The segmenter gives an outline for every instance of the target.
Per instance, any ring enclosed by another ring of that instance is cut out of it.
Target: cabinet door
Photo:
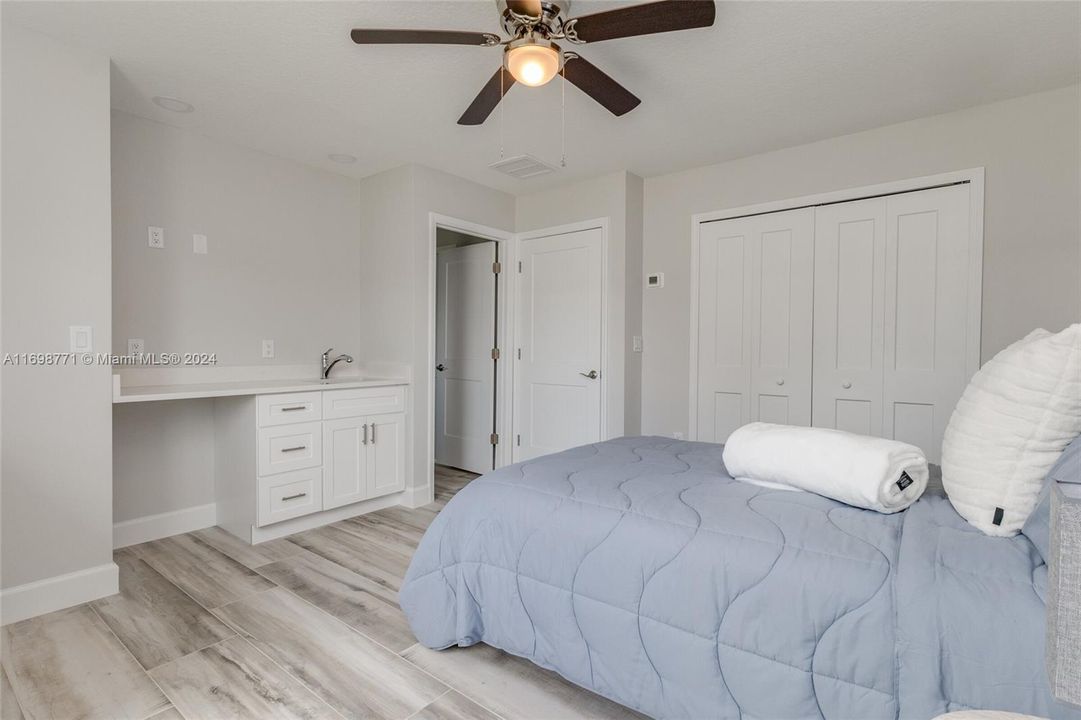
[[[403,490],[405,486],[405,414],[371,415],[365,420],[369,423],[370,436],[367,448],[367,497],[375,497]]]
[[[368,470],[367,466],[370,443],[368,418],[357,417],[329,420],[323,422],[324,468],[323,509],[330,509],[363,500],[369,497],[367,484]]]
[[[883,431],[883,365],[886,232],[886,198],[864,200],[817,207],[815,236],[813,425],[837,429],[864,435],[881,436]]]

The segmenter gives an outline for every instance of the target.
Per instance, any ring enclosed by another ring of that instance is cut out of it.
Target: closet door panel
[[[752,337],[752,420],[797,425],[811,425],[811,379],[813,303],[814,211],[809,208],[758,216],[754,218],[752,278],[753,300],[751,317]]]
[[[884,402],[884,435],[920,446],[932,462],[938,462],[945,425],[968,380],[965,362],[967,356],[970,230],[969,225],[969,185],[960,185],[892,196],[887,200],[886,291]]]
[[[886,223],[886,199],[879,198],[817,207],[815,213],[814,340],[813,424],[861,434],[881,435],[883,426],[883,359]]]
[[[698,439],[714,442],[724,442],[729,434],[750,419],[750,396],[749,283],[751,262],[752,226],[743,219],[702,225],[700,232],[698,294],[698,388],[697,403]]]

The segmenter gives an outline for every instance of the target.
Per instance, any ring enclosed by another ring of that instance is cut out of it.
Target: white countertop
[[[409,381],[403,378],[351,378],[332,379],[325,382],[318,379],[268,379],[205,383],[187,383],[164,385],[146,385],[122,386],[114,395],[114,404],[140,402],[221,397],[315,391],[324,390],[407,385]]]

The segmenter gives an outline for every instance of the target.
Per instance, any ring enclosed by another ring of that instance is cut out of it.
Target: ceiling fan
[[[605,11],[568,19],[570,0],[497,0],[503,30],[511,38],[505,41],[496,33],[435,30],[353,29],[350,35],[356,44],[448,44],[486,47],[503,46],[503,64],[489,80],[458,121],[459,125],[481,125],[515,82],[534,87],[544,85],[562,71],[565,78],[615,115],[620,117],[640,104],[640,99],[576,52],[561,49],[555,40],[563,40],[576,45],[634,36],[711,26],[715,18],[714,0],[664,0]]]

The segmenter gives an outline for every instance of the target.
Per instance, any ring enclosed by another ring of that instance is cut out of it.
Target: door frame
[[[518,233],[514,240],[515,258],[514,287],[515,299],[513,311],[517,313],[520,307],[519,295],[522,285],[516,280],[520,271],[517,266],[517,260],[521,257],[520,246],[523,241],[556,236],[587,230],[599,229],[601,233],[601,299],[600,388],[600,440],[608,439],[609,422],[608,414],[609,382],[609,287],[609,217],[598,218]],[[519,420],[516,413],[517,408],[511,405],[511,433],[516,439],[519,429]],[[515,351],[520,345],[517,318],[515,314],[513,325]],[[517,442],[509,446],[510,463],[517,461],[516,454]],[[517,378],[512,376],[513,394],[518,391]]]
[[[965,363],[966,371],[971,376],[980,368],[982,301],[982,280],[984,225],[984,167],[976,167],[963,170],[875,184],[696,214],[691,216],[689,410],[688,439],[698,439],[699,263],[701,226],[706,223],[751,216],[923,190],[965,183],[970,185],[969,210],[969,225],[970,239],[968,265],[969,270],[967,302],[968,315]]]
[[[510,464],[510,438],[512,413],[513,365],[506,351],[507,338],[514,338],[514,299],[516,291],[516,273],[509,272],[516,264],[517,250],[514,233],[429,211],[429,236],[428,311],[426,339],[427,349],[427,361],[423,370],[429,378],[426,408],[427,446],[426,450],[427,466],[424,471],[431,492],[434,497],[435,435],[435,384],[434,380],[436,345],[435,341],[437,302],[437,228],[459,232],[496,243],[498,260],[501,264],[501,272],[496,275],[496,330],[501,357],[496,361],[495,391],[496,395],[495,430],[501,440],[495,447],[495,468]]]

